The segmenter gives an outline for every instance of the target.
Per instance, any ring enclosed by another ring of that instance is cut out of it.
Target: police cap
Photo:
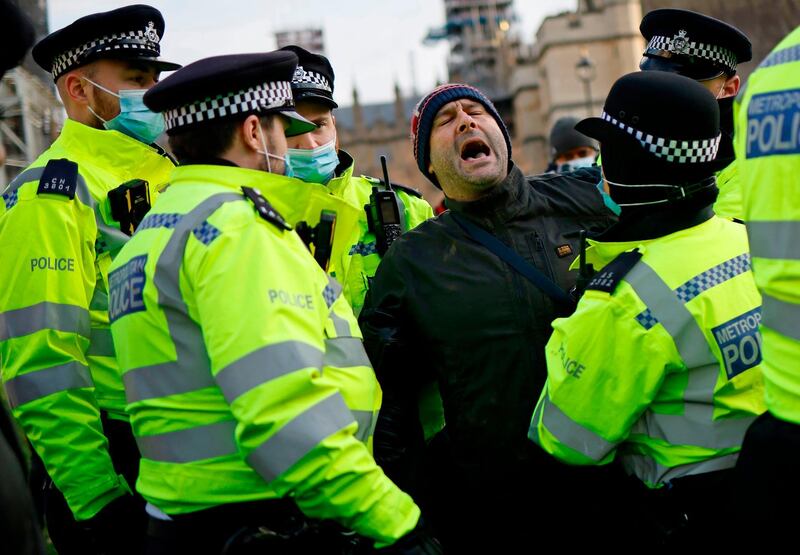
[[[721,139],[719,107],[713,95],[697,81],[673,73],[655,71],[630,73],[617,80],[608,94],[601,116],[585,119],[578,123],[577,130],[600,141],[605,175],[609,180],[624,183],[679,183],[707,177],[731,161],[717,156]]]
[[[286,136],[300,135],[317,127],[296,112],[291,89],[291,79],[297,64],[297,56],[290,52],[276,52],[227,55],[205,58],[189,64],[152,87],[144,96],[144,105],[156,112],[164,112],[167,132],[199,125],[207,122],[253,114],[279,113],[288,118],[290,124],[286,131]]]
[[[645,15],[640,25],[640,31],[648,43],[640,64],[640,69],[674,72],[698,80],[712,79],[722,74],[735,75],[737,64],[749,61],[752,57],[751,41],[738,29],[724,22],[702,14],[687,10],[669,8],[653,10]]]
[[[298,64],[292,79],[292,91],[294,95],[295,101],[310,100],[319,102],[331,108],[338,108],[338,104],[333,100],[334,80],[334,71],[328,59],[324,56],[312,53],[299,46],[293,45],[288,45],[279,50],[294,52],[298,57]]]
[[[52,74],[55,81],[67,72],[101,58],[147,61],[161,71],[177,70],[181,65],[160,60],[160,41],[163,36],[165,25],[161,13],[155,8],[144,5],[133,5],[109,11],[88,15],[47,36],[34,46],[32,54],[37,64]]]

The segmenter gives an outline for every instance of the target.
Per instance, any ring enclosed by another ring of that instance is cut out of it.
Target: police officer
[[[800,139],[798,135],[800,79],[800,26],[781,41],[750,77],[737,116],[736,152],[740,167],[744,196],[744,210],[753,258],[753,269],[763,302],[762,332],[764,351],[763,369],[768,412],[757,419],[747,432],[738,465],[744,483],[742,505],[754,531],[754,538],[778,542],[792,538],[796,527],[796,507],[800,494],[796,474],[800,452],[800,373],[798,367],[800,352],[800,252],[797,245],[800,234],[800,185],[797,178],[800,162]]]
[[[333,256],[329,272],[342,282],[345,295],[357,316],[361,310],[369,284],[384,253],[383,235],[391,234],[393,224],[402,233],[432,216],[432,209],[416,190],[394,183],[388,188],[380,179],[356,175],[352,156],[339,147],[334,110],[339,105],[333,100],[334,71],[327,58],[293,45],[281,49],[293,52],[299,57],[299,64],[291,83],[299,113],[317,125],[314,131],[288,139],[288,163],[293,176],[306,182],[306,187],[334,197],[347,207],[341,208],[342,216],[337,219],[335,233],[341,237],[343,243]],[[308,215],[312,223],[319,219],[319,208],[315,207],[314,212]],[[382,195],[373,196],[373,189],[380,191]],[[294,185],[295,194],[303,194]],[[352,210],[355,218],[349,217]]]
[[[138,490],[149,501],[150,529],[148,553],[232,553],[246,545],[261,552],[337,552],[335,537],[311,532],[322,524],[305,518],[333,519],[384,546],[394,544],[396,550],[423,549],[423,539],[414,532],[420,513],[414,502],[385,476],[360,441],[369,430],[351,406],[380,398],[378,385],[362,347],[358,327],[336,281],[324,274],[288,223],[261,193],[274,180],[286,181],[286,138],[313,130],[315,126],[295,113],[290,84],[298,59],[291,51],[214,57],[194,62],[163,81],[145,95],[146,106],[164,114],[171,147],[182,164],[171,174],[170,185],[112,265],[110,275],[110,316],[134,431],[142,456]]]
[[[655,545],[721,545],[735,536],[716,534],[735,519],[728,496],[733,480],[732,472],[746,428],[764,410],[759,333],[760,299],[750,267],[746,229],[741,225],[714,215],[711,207],[716,197],[714,172],[730,160],[717,158],[721,137],[717,102],[702,86],[685,77],[662,72],[640,72],[621,77],[611,88],[601,117],[582,120],[577,130],[600,140],[605,180],[612,197],[622,208],[619,222],[597,238],[586,252],[587,260],[602,270],[592,278],[573,316],[553,322],[554,332],[546,348],[548,379],[533,415],[528,437],[559,459],[573,465],[604,465],[616,458],[633,478],[633,496],[619,505],[630,508],[629,534]]]
[[[142,93],[158,80],[159,72],[180,67],[159,59],[165,22],[157,9],[140,5],[86,16],[44,38],[33,49],[34,60],[52,75],[68,116],[59,138],[5,189],[0,204],[0,353],[3,381],[13,411],[51,478],[46,504],[48,528],[59,553],[135,550],[145,522],[143,503],[130,496],[137,472],[138,456],[124,409],[124,397],[108,325],[107,276],[109,264],[149,205],[150,193],[165,181],[174,164],[152,141],[164,130],[160,117],[142,106]]]
[[[640,25],[640,31],[648,42],[639,69],[672,72],[694,79],[711,91],[719,102],[722,139],[720,146],[720,157],[733,158],[733,103],[741,85],[741,79],[736,73],[737,65],[752,59],[751,42],[740,30],[726,23],[702,14],[686,10],[669,8],[654,10],[645,15]],[[720,192],[714,207],[715,213],[723,217],[742,219],[741,192],[736,161],[732,162],[717,173],[717,182]]]
[[[579,118],[567,116],[557,119],[550,132],[549,141],[552,153],[552,161],[548,170],[555,172],[567,172],[594,165],[599,153],[599,145],[595,139],[590,138],[574,129],[575,125],[579,122]]]

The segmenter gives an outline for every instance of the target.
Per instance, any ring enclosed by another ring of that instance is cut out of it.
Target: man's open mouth
[[[489,156],[492,153],[490,148],[481,138],[472,138],[464,142],[461,146],[460,156],[462,160],[473,160]]]

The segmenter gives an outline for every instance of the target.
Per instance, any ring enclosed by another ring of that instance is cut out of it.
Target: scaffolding
[[[509,31],[516,18],[513,12],[513,0],[444,0],[446,18],[444,27],[430,30],[426,38],[426,42],[445,40],[450,41],[450,54],[448,58],[449,81],[466,82],[481,89],[492,98],[503,98],[508,96],[508,82],[510,75],[510,68],[514,63],[514,53],[518,46],[518,41]]]
[[[0,159],[5,157],[5,164],[0,164],[0,191],[4,188],[16,175],[36,159],[56,138],[63,124],[65,116],[64,110],[51,85],[44,83],[41,79],[21,66],[5,74],[0,82]]]

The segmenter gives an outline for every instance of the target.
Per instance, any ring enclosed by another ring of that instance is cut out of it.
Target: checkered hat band
[[[296,88],[306,88],[321,89],[331,93],[333,92],[329,82],[325,76],[316,72],[305,70],[299,65],[292,80],[292,85]]]
[[[268,82],[258,86],[227,95],[223,95],[165,111],[164,114],[167,131],[173,129],[196,123],[238,114],[253,112],[270,109],[294,106],[291,89],[291,84],[288,80],[279,82]]]
[[[134,50],[146,50],[151,52],[157,57],[160,53],[160,47],[158,43],[149,39],[144,30],[138,30],[113,34],[95,39],[68,51],[58,56],[53,60],[52,75],[56,78],[73,67],[79,64],[84,53],[88,51],[97,52],[129,49]]]
[[[600,118],[614,125],[636,138],[646,150],[658,157],[674,163],[698,163],[711,162],[716,158],[721,138],[721,134],[713,138],[701,140],[676,140],[657,137],[631,127],[603,112]]]
[[[732,71],[736,69],[737,59],[733,52],[720,46],[707,44],[691,41],[686,41],[676,44],[673,38],[662,36],[653,36],[646,48],[666,51],[680,55],[695,56],[724,66]]]

